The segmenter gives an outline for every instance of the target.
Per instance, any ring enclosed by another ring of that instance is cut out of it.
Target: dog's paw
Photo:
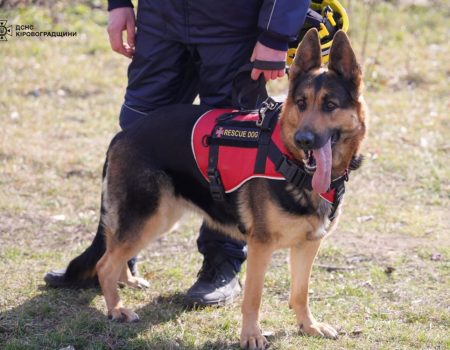
[[[116,308],[118,309],[111,310],[108,314],[108,318],[114,321],[121,322],[135,322],[139,321],[139,316],[134,312],[128,309],[124,308]]]
[[[133,277],[135,276],[131,277],[126,280],[120,280],[119,282],[119,286],[124,287],[122,286],[127,286],[132,288],[141,289],[145,289],[150,287],[150,283],[146,280],[140,277]]]
[[[265,337],[264,337],[259,329],[251,331],[242,331],[240,339],[240,345],[242,349],[257,350],[262,350],[266,349],[269,344]]]
[[[299,325],[300,333],[305,334],[312,336],[326,337],[327,338],[333,339],[337,339],[338,335],[338,333],[334,328],[329,325],[325,323],[315,322],[308,324],[303,324]]]
[[[148,288],[150,287],[150,283],[146,280],[140,277],[132,277],[128,282],[128,284],[130,287],[142,289]]]

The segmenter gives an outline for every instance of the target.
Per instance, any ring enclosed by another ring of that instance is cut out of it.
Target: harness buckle
[[[276,166],[276,170],[283,175],[288,182],[297,187],[301,187],[307,175],[301,170],[301,168],[296,165],[284,155],[282,155],[280,163]]]
[[[216,169],[210,170],[208,169],[207,175],[208,175],[210,191],[212,198],[216,201],[224,201],[225,195],[224,189],[222,183],[222,182],[219,171]]]
[[[259,110],[258,109],[259,119],[256,123],[257,126],[260,127],[262,126],[267,111],[271,111],[275,110],[278,104],[277,102],[270,97],[269,97],[264,101],[263,101]]]

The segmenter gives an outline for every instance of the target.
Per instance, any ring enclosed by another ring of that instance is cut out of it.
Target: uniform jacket
[[[304,22],[309,5],[309,0],[139,0],[137,23],[138,29],[148,31],[167,39],[190,44],[212,44],[229,43],[256,38],[264,45],[278,50],[287,50],[287,43],[295,39]],[[108,10],[123,7],[133,7],[131,0],[108,0]]]

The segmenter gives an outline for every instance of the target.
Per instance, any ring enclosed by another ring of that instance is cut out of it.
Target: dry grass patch
[[[140,314],[142,321],[131,325],[111,323],[106,319],[104,302],[98,290],[54,290],[45,288],[42,278],[47,270],[64,265],[90,243],[98,220],[101,168],[108,142],[118,129],[117,118],[126,82],[127,60],[109,51],[105,30],[106,16],[105,11],[67,2],[56,2],[52,9],[37,6],[1,11],[11,23],[33,24],[41,29],[78,30],[78,37],[59,39],[13,38],[1,44],[0,101],[0,216],[0,349],[59,349],[70,345],[78,349],[237,349],[240,318],[238,303],[219,309],[186,310],[182,305],[183,294],[193,282],[201,261],[195,242],[199,219],[191,218],[175,233],[164,237],[142,254],[140,271],[153,284],[147,291],[121,290],[123,300]],[[276,254],[267,277],[262,312],[263,328],[274,331],[271,349],[449,349],[449,224],[448,215],[450,182],[449,158],[448,79],[450,75],[446,2],[435,1],[432,6],[408,6],[390,2],[351,2],[351,37],[358,54],[364,53],[366,96],[371,112],[369,138],[365,145],[366,162],[349,183],[345,212],[338,231],[325,242],[313,272],[311,297],[313,313],[319,318],[339,328],[340,338],[334,341],[300,336],[294,324],[294,317],[287,305],[289,283],[285,251]],[[364,29],[369,6],[373,6],[368,41],[364,44]],[[271,86],[274,93],[281,93],[286,83],[280,82]]]

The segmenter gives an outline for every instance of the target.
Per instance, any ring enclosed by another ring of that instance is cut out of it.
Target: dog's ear
[[[294,81],[296,77],[312,69],[316,68],[320,68],[321,64],[321,53],[320,40],[319,35],[317,29],[313,28],[307,32],[302,41],[298,47],[295,56],[294,61],[290,68],[289,76],[291,81]]]
[[[361,93],[362,85],[362,74],[360,66],[357,61],[356,57],[346,33],[341,30],[335,34],[330,51],[328,68],[342,77],[347,81],[351,83],[352,92],[352,96],[356,101]]]

